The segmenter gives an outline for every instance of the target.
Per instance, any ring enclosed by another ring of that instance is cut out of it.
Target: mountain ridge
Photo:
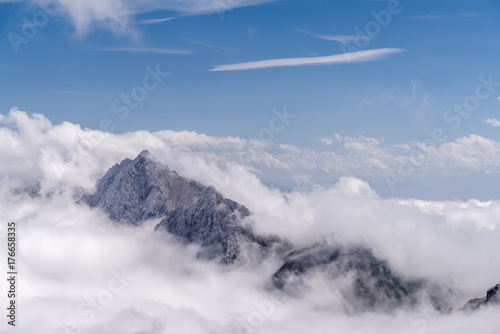
[[[305,284],[308,276],[319,271],[325,274],[327,279],[333,282],[339,277],[351,277],[352,283],[348,289],[342,292],[350,299],[354,308],[361,311],[378,309],[392,311],[403,305],[409,306],[416,305],[424,294],[436,310],[445,311],[450,309],[445,290],[438,287],[432,291],[429,284],[423,280],[405,280],[394,273],[386,262],[375,257],[369,249],[359,246],[340,246],[323,242],[301,249],[296,249],[287,241],[275,236],[264,236],[254,233],[251,220],[251,212],[247,207],[223,196],[215,188],[181,176],[157,159],[145,149],[134,160],[126,159],[111,167],[97,183],[95,193],[83,195],[83,201],[91,207],[100,209],[107,213],[112,221],[123,224],[141,225],[145,220],[153,218],[162,218],[153,231],[169,233],[185,243],[194,243],[200,245],[199,257],[208,260],[215,260],[226,266],[243,260],[247,249],[251,249],[261,262],[273,255],[278,256],[281,263],[270,280],[273,287],[293,297]],[[482,299],[479,304],[484,304]]]

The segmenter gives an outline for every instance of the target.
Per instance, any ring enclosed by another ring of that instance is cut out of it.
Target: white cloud
[[[97,27],[111,30],[116,33],[125,34],[134,34],[133,26],[134,22],[134,16],[138,14],[163,10],[173,11],[183,15],[197,15],[219,13],[237,8],[267,3],[276,0],[240,0],[236,1],[218,0],[153,0],[147,1],[133,0],[30,0],[41,5],[58,5],[60,13],[68,17],[74,25],[77,36],[84,36]],[[159,21],[149,20],[145,23],[158,23]]]
[[[500,121],[496,120],[498,119],[492,118],[488,118],[487,120],[486,118],[486,123],[494,127],[499,127],[500,125]]]
[[[336,41],[343,44],[350,44],[356,42],[356,41],[363,42],[370,40],[370,38],[366,36],[360,35],[329,35],[319,34],[300,29],[296,29],[299,31],[308,35],[321,39],[332,41]]]
[[[321,142],[323,144],[327,146],[331,145],[333,144],[333,140],[327,137],[324,137],[316,139]]]
[[[175,19],[174,17],[166,17],[168,18],[153,19],[137,21],[138,24],[145,24],[143,25],[156,24],[161,23]]]
[[[248,140],[235,137],[213,137],[191,131],[177,131],[165,130],[154,133],[174,148],[192,149],[190,150],[216,148],[220,150],[225,149],[241,150],[246,146],[248,146]]]
[[[481,172],[480,180],[470,178],[486,186],[491,184],[489,178],[500,173],[500,143],[477,135],[460,138],[434,147],[417,142],[398,145],[385,145],[381,139],[365,137],[352,138],[336,134],[322,137],[323,144],[332,144],[321,150],[234,137],[213,137],[193,132],[160,131],[156,133],[138,132],[127,135],[114,135],[86,129],[82,131],[77,124],[64,123],[53,127],[41,114],[30,117],[25,113],[13,110],[9,115],[0,117],[0,121],[20,130],[24,137],[23,141],[10,128],[1,128],[0,139],[7,144],[0,152],[8,164],[0,165],[0,175],[18,176],[16,183],[45,175],[43,189],[55,188],[62,177],[70,179],[73,185],[90,187],[93,183],[93,178],[74,176],[82,173],[74,168],[89,168],[90,175],[98,175],[104,172],[101,166],[110,166],[114,161],[138,154],[147,142],[151,151],[171,162],[171,167],[190,177],[199,177],[204,183],[219,184],[222,190],[225,184],[238,179],[240,166],[244,166],[266,181],[279,181],[281,185],[291,188],[301,187],[301,180],[310,179],[313,183],[318,182],[331,184],[342,176],[353,176],[367,180],[376,185],[377,192],[389,190],[383,174],[388,170],[397,171],[403,159],[407,159],[411,151],[416,149],[421,151],[421,164],[415,167],[416,173],[408,179],[408,183],[417,182],[421,185],[432,189],[440,179],[458,178],[465,187],[469,179],[463,176]],[[466,198],[471,196],[467,187],[459,193],[453,188],[444,191],[444,196]],[[61,151],[52,153],[40,147],[40,136],[45,137],[44,144],[60,147]],[[185,160],[196,161],[201,165],[191,169],[179,163]],[[95,163],[85,158],[88,154],[96,158],[96,150],[103,153]],[[206,168],[218,167],[215,172],[198,173],[202,165]],[[18,151],[30,157],[21,159],[16,155]],[[423,196],[430,193],[418,192],[411,196]],[[64,142],[55,141],[54,137],[65,138]],[[483,191],[482,198],[487,198],[491,195]],[[103,146],[97,150],[98,143]],[[116,146],[119,150],[111,149]]]
[[[147,2],[134,0],[124,0],[128,5],[130,7],[140,12],[158,10],[168,10],[187,15],[194,15],[218,13],[244,7],[258,5],[275,1],[277,0],[240,0],[236,1],[220,0],[152,0]]]
[[[467,18],[480,17],[485,15],[483,14],[470,12],[466,12],[464,13],[449,14],[431,15],[417,15],[411,16],[412,18],[417,19],[432,20],[436,20],[452,18]]]
[[[491,265],[500,262],[499,225],[500,201],[451,201],[441,202],[394,198],[382,200],[367,182],[353,177],[343,177],[328,187],[315,186],[308,192],[293,191],[286,194],[266,188],[246,164],[230,177],[230,182],[216,183],[232,172],[227,168],[219,168],[213,153],[219,146],[221,154],[215,154],[221,162],[230,162],[250,145],[247,140],[232,137],[216,138],[192,132],[134,132],[120,135],[85,129],[67,122],[55,126],[44,117],[15,110],[0,118],[0,222],[16,221],[19,227],[20,302],[18,332],[22,334],[63,333],[68,324],[75,324],[85,333],[101,334],[115,332],[126,334],[175,332],[180,333],[236,333],[245,331],[237,325],[257,310],[255,302],[272,301],[275,311],[263,320],[257,331],[264,334],[318,332],[330,327],[341,333],[390,333],[413,332],[416,319],[422,319],[430,331],[464,334],[473,332],[493,334],[498,332],[497,322],[491,321],[498,312],[498,308],[487,309],[470,315],[455,313],[440,315],[429,313],[426,307],[412,311],[401,309],[393,314],[373,313],[346,315],[345,302],[337,287],[346,282],[326,280],[319,272],[310,277],[309,287],[303,296],[295,298],[268,292],[269,277],[282,263],[272,260],[260,265],[254,263],[230,269],[196,259],[197,246],[186,246],[153,234],[154,220],[139,227],[114,226],[101,212],[75,203],[72,197],[73,187],[80,186],[91,190],[97,177],[123,158],[132,158],[143,149],[147,149],[182,175],[215,185],[223,194],[248,206],[254,214],[253,219],[257,230],[284,236],[298,245],[307,245],[321,237],[328,236],[335,241],[361,243],[372,248],[377,256],[387,260],[395,271],[405,276],[426,278],[451,287],[456,293],[453,306],[460,307],[469,298],[483,296],[486,289],[499,281],[500,266]],[[479,167],[497,160],[499,143],[477,136],[470,136],[437,147],[431,156],[459,162],[479,151],[475,158]],[[355,162],[371,151],[385,162],[391,156],[378,138],[354,137],[331,136],[347,151],[321,158]],[[304,162],[321,153],[288,145],[279,147],[286,153],[276,156],[264,150],[278,146],[268,143],[261,152],[279,161],[291,163],[302,154]],[[53,194],[34,198],[11,192],[14,188],[36,181],[41,183],[41,194]],[[109,297],[109,285],[115,274],[123,269],[129,272],[126,287]],[[88,304],[89,299],[106,301],[94,311]],[[5,235],[7,224],[0,224],[0,234]],[[0,238],[0,247],[6,248],[6,238]],[[321,164],[321,160],[311,160],[310,165]],[[481,161],[492,153],[491,161]]]
[[[98,50],[100,51],[113,52],[128,52],[147,53],[168,54],[181,54],[188,55],[193,53],[184,50],[172,49],[150,48],[104,48]]]
[[[369,62],[383,59],[393,54],[404,52],[406,50],[400,49],[393,49],[388,48],[384,49],[375,49],[342,54],[319,57],[295,58],[274,59],[235,64],[221,65],[216,66],[209,71],[222,71],[245,70],[278,67],[313,65],[330,65],[335,64],[358,63]]]

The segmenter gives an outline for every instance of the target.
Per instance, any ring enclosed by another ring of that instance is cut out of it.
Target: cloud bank
[[[308,192],[294,191],[286,193],[263,186],[251,164],[240,164],[231,160],[234,155],[218,155],[218,160],[206,152],[218,147],[223,151],[240,151],[249,145],[247,140],[233,137],[216,138],[189,132],[136,132],[119,135],[86,129],[67,122],[55,126],[42,115],[31,115],[13,109],[8,115],[0,117],[0,175],[0,221],[17,221],[19,228],[20,316],[19,333],[177,333],[299,333],[308,332],[327,333],[333,328],[340,333],[416,333],[422,331],[464,333],[497,333],[497,308],[493,307],[470,315],[459,313],[439,315],[430,311],[425,305],[415,310],[400,310],[394,314],[370,313],[346,315],[344,301],[337,288],[343,281],[330,282],[320,273],[311,277],[305,294],[298,299],[268,289],[268,278],[281,264],[273,260],[230,269],[196,259],[197,247],[179,244],[169,237],[151,233],[156,221],[148,222],[139,228],[113,225],[103,213],[75,203],[72,196],[75,187],[92,190],[97,178],[121,159],[135,156],[144,148],[182,175],[213,185],[226,196],[240,202],[252,210],[255,227],[260,233],[275,233],[300,246],[327,237],[342,243],[356,243],[368,246],[402,276],[423,278],[443,283],[454,291],[454,307],[460,307],[468,298],[483,296],[486,289],[500,281],[500,253],[498,221],[500,201],[432,201],[394,198],[383,199],[366,182],[354,177],[342,177],[330,186],[313,186]],[[342,145],[345,149],[374,151],[383,141],[363,137],[356,139],[333,135],[331,145]],[[40,196],[31,197],[23,188],[40,183]],[[466,139],[448,144],[458,151],[470,145]],[[484,139],[472,137],[468,139],[485,146]],[[5,236],[6,224],[0,224],[0,233]],[[5,238],[0,238],[0,247],[6,249]],[[262,149],[273,145],[262,142]],[[287,146],[288,152],[301,153]]]

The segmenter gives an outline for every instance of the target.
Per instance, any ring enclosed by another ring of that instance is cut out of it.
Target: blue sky
[[[443,111],[466,96],[475,86],[479,75],[500,74],[498,64],[500,49],[498,41],[500,3],[492,1],[401,1],[401,10],[364,49],[399,48],[406,52],[368,63],[271,68],[245,71],[207,72],[216,65],[282,58],[325,56],[343,53],[339,42],[324,40],[302,33],[299,29],[325,35],[355,35],[355,26],[364,31],[365,24],[374,20],[369,12],[387,9],[386,1],[280,1],[236,9],[220,13],[187,16],[171,11],[155,10],[130,17],[130,32],[110,31],[106,24],[94,21],[85,35],[75,37],[75,27],[67,15],[52,17],[27,44],[20,44],[16,55],[7,36],[7,31],[21,35],[22,16],[31,19],[41,8],[34,4],[23,2],[1,4],[0,20],[4,37],[1,41],[1,95],[0,110],[4,113],[14,106],[26,111],[43,113],[55,122],[70,121],[96,129],[104,116],[117,116],[110,111],[110,103],[141,82],[146,66],[160,65],[161,69],[170,73],[169,77],[136,108],[126,120],[117,122],[115,132],[143,129],[193,130],[212,135],[250,136],[266,123],[273,109],[285,106],[301,119],[278,139],[296,144],[313,141],[317,136],[335,133],[352,136],[362,135],[383,138],[388,142],[405,142],[425,137],[428,130],[440,123]],[[487,130],[483,119],[495,116],[500,107],[499,102],[492,98],[456,135]],[[159,49],[184,51],[190,54],[161,54],[144,51],[102,51],[109,49]],[[137,24],[138,21],[169,17],[176,19],[153,24]],[[429,95],[429,103],[420,116],[414,115],[425,97]],[[414,83],[416,87],[415,101],[409,101]],[[384,94],[394,94],[394,101],[384,101]],[[434,19],[415,18],[419,16],[436,15]]]
[[[445,130],[448,141],[475,134],[500,141],[498,127],[493,126],[500,110],[500,88],[481,101],[479,107],[455,129],[442,119],[447,109],[473,95],[481,77],[500,81],[499,53],[500,5],[498,1],[409,0],[393,1],[272,0],[152,1],[145,5],[133,0],[99,1],[0,1],[0,23],[3,36],[0,40],[0,112],[6,115],[13,106],[30,113],[42,113],[55,124],[67,121],[98,130],[103,119],[109,120],[117,133],[140,130],[187,130],[214,136],[256,137],[272,118],[274,109],[285,110],[298,117],[283,131],[275,134],[273,141],[321,150],[325,142],[317,138],[330,139],[334,134],[352,138],[375,138],[388,146],[426,140],[437,127]],[[126,105],[120,99],[122,95],[140,92],[148,67],[169,73],[121,120],[115,108]],[[296,65],[245,69],[262,65],[259,61],[273,60],[281,65],[289,59]],[[35,33],[26,35],[26,29],[37,19],[39,24]],[[40,3],[51,3],[51,15],[44,14]],[[390,22],[382,24],[375,20],[374,12],[387,21],[389,12]],[[300,65],[320,61],[328,63]]]

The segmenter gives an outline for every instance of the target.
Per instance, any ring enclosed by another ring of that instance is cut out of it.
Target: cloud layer
[[[76,186],[91,190],[97,177],[123,158],[133,157],[145,148],[179,173],[216,187],[226,196],[245,204],[252,210],[255,227],[260,233],[274,233],[288,239],[298,246],[307,245],[324,237],[342,243],[356,243],[368,246],[403,276],[424,278],[444,284],[454,291],[454,307],[460,307],[467,299],[484,295],[486,289],[498,282],[500,253],[498,221],[500,201],[452,201],[440,202],[399,198],[383,199],[365,182],[355,177],[343,177],[330,186],[314,186],[306,192],[296,191],[285,193],[264,186],[255,173],[252,163],[239,164],[232,160],[241,150],[261,148],[264,156],[272,144],[250,145],[248,140],[230,137],[216,138],[189,132],[136,132],[120,135],[85,129],[67,122],[55,126],[42,115],[31,115],[15,110],[0,119],[0,174],[0,221],[17,221],[20,241],[20,321],[18,331],[25,334],[75,332],[70,328],[78,328],[81,333],[246,333],[277,333],[330,332],[331,327],[342,333],[412,333],[424,329],[435,332],[471,333],[496,333],[496,307],[468,316],[458,313],[438,316],[425,306],[413,311],[400,310],[395,314],[367,313],[349,316],[345,314],[345,301],[337,288],[343,281],[330,282],[320,272],[310,277],[306,293],[298,299],[268,290],[269,277],[281,264],[273,260],[262,264],[250,263],[244,266],[230,269],[196,259],[197,245],[183,246],[166,236],[152,234],[154,220],[139,228],[113,225],[104,214],[74,202],[72,194]],[[355,151],[374,151],[383,141],[364,137],[356,139],[333,135],[326,143]],[[450,144],[457,152],[471,145],[488,146],[485,138],[471,137]],[[31,197],[20,189],[38,182],[41,196]],[[296,157],[306,152],[294,147],[282,147]],[[208,154],[216,147],[225,154]],[[3,236],[7,224],[1,224],[0,231]],[[0,247],[7,248],[2,237]]]

